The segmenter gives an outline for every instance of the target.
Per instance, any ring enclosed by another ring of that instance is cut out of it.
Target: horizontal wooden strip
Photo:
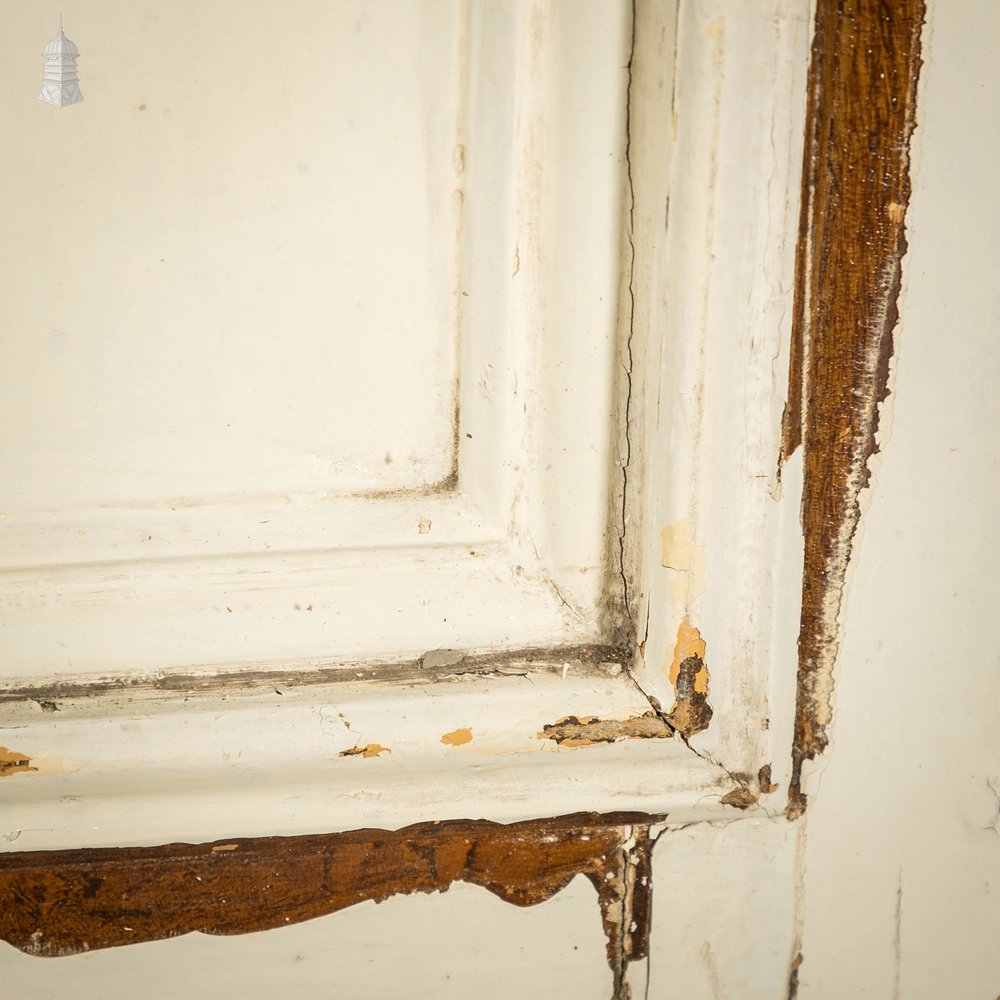
[[[651,887],[649,826],[664,818],[634,813],[583,813],[506,825],[478,820],[423,823],[395,831],[365,829],[336,834],[229,840],[197,845],[173,844],[156,847],[20,853],[0,857],[0,939],[29,954],[50,957],[167,938],[193,932],[224,935],[262,931],[319,917],[367,900],[379,902],[399,893],[446,891],[456,880],[478,885],[516,906],[531,906],[551,897],[581,873],[594,884],[608,938],[608,956],[618,984],[629,961],[646,956]]]

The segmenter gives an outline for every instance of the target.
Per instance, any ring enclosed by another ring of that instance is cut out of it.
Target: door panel
[[[67,30],[78,46],[83,103],[59,108],[34,100],[40,48],[57,24],[41,9],[21,7],[11,17],[0,103],[16,142],[0,182],[6,229],[0,253],[13,290],[3,304],[2,447],[3,675],[13,683],[58,676],[136,675],[170,668],[226,670],[271,663],[391,662],[440,647],[497,650],[601,641],[617,586],[609,528],[619,480],[615,433],[627,9],[594,3],[586,10],[458,1],[417,4],[295,3],[105,4],[65,12]]]

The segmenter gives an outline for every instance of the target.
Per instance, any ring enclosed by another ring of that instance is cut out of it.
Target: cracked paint
[[[627,540],[636,483],[629,479],[633,464],[633,442],[632,423],[635,418],[633,403],[635,366],[637,254],[636,249],[636,191],[632,158],[633,130],[633,91],[637,38],[637,3],[632,0],[628,58],[625,65],[624,150],[624,200],[622,220],[623,227],[621,248],[622,260],[620,323],[624,332],[619,349],[619,360],[622,372],[615,421],[620,430],[618,438],[620,478],[616,500],[618,582],[623,621],[615,625],[617,645],[632,645],[638,630],[633,604],[634,574],[635,567],[630,564]]]
[[[705,591],[706,558],[704,548],[696,542],[694,522],[689,517],[661,528],[661,565],[677,572],[669,587],[669,592],[673,601],[686,607]]]
[[[797,1000],[799,989],[799,971],[803,961],[803,956],[801,952],[797,952],[790,963],[787,994],[787,1000]]]

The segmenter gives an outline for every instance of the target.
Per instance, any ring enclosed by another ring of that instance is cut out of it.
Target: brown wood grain
[[[366,829],[336,834],[232,840],[199,845],[177,844],[153,847],[0,854],[0,939],[31,955],[52,957],[172,937],[193,932],[226,935],[265,930],[316,918],[369,899],[378,902],[400,893],[444,891],[456,880],[478,885],[516,906],[531,906],[551,897],[581,873],[594,884],[608,940],[608,957],[619,991],[628,963],[646,956],[652,889],[649,826],[660,818],[639,814],[582,814],[505,825],[486,821],[454,821],[418,824],[396,831]]]
[[[909,148],[914,125],[925,0],[818,0],[810,66],[788,401],[783,422],[782,461],[802,445],[804,474],[802,522],[805,543],[790,816],[802,812],[801,771],[803,762],[826,748],[842,589],[860,514],[859,495],[869,481],[868,461],[877,449],[879,406],[887,396],[902,261],[906,248],[904,221],[910,195]]]

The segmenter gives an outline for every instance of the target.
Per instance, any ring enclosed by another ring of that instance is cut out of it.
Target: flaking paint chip
[[[673,735],[670,726],[654,711],[644,715],[623,720],[609,719],[605,720],[592,716],[566,716],[551,724],[545,725],[538,735],[539,739],[552,740],[560,746],[570,748],[618,742],[629,739],[644,739],[669,738]]]
[[[470,743],[473,738],[471,728],[459,728],[441,736],[440,741],[443,744],[453,746],[460,746]]]
[[[9,777],[17,773],[32,772],[37,771],[37,767],[31,766],[31,759],[28,755],[0,746],[0,778]]]
[[[714,713],[708,701],[709,674],[706,662],[706,643],[699,630],[685,618],[680,624],[672,660],[668,668],[668,678],[675,691],[675,702],[665,717],[672,727],[687,738],[706,729]]]
[[[757,805],[757,798],[750,789],[743,787],[737,787],[721,797],[721,803],[741,810],[746,810]]]
[[[376,757],[383,753],[391,753],[391,749],[375,743],[371,743],[363,746],[357,746],[346,749],[339,753],[339,757],[349,757],[360,756],[366,758]]]

